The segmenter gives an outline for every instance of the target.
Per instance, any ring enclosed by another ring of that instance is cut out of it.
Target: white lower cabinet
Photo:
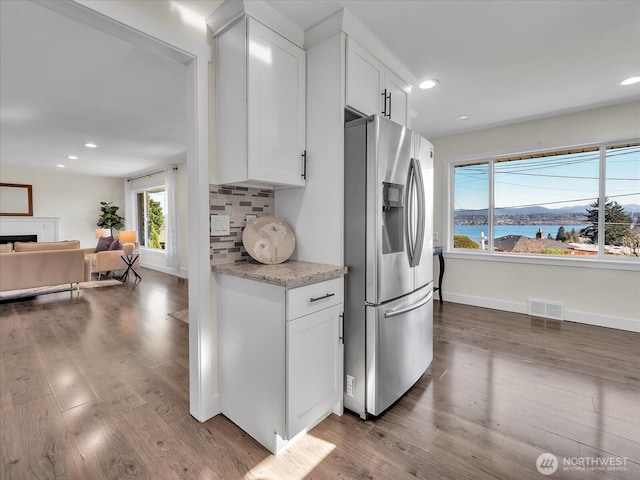
[[[327,412],[331,411],[336,403],[341,400],[342,390],[342,344],[340,340],[340,322],[342,310],[341,304],[287,322],[287,433],[289,439],[315,422]]]
[[[274,454],[278,454],[332,412],[342,414],[343,343],[342,338],[343,278],[338,278],[290,289],[227,275],[219,275],[220,396],[222,413],[253,437]]]

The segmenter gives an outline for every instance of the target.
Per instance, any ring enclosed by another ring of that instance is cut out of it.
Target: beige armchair
[[[122,271],[126,270],[127,266],[122,257],[124,254],[124,250],[115,250],[103,251],[95,253],[95,248],[84,248],[85,256],[90,262],[92,272],[98,272],[98,279],[100,279],[102,275],[111,272]],[[139,255],[134,263],[133,268],[138,268],[140,263],[140,258]]]

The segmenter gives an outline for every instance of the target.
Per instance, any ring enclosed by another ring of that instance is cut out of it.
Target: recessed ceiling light
[[[78,158],[77,156],[73,155],[68,155],[67,158],[73,160],[77,160]]]
[[[56,167],[61,168],[65,168],[65,165],[61,164],[56,164]]]
[[[85,143],[84,146],[88,148],[96,148],[97,146],[96,144],[92,143]]]
[[[435,79],[429,79],[423,81],[419,84],[419,88],[422,89],[429,89],[433,88],[439,84],[439,81]]]
[[[631,77],[624,80],[620,83],[621,85],[625,86],[634,84],[640,82],[640,76],[634,76],[636,77]]]
[[[457,120],[461,121],[466,120],[470,118],[470,115],[468,115],[464,114],[466,115],[461,115],[457,117],[456,116],[456,121]]]

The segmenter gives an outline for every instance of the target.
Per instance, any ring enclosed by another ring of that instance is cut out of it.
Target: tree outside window
[[[143,233],[140,237],[140,245],[148,248],[159,249],[164,249],[166,206],[165,198],[166,194],[164,187],[155,187],[155,188],[139,192],[136,195],[138,231]]]
[[[160,241],[160,235],[163,230],[164,222],[163,209],[160,201],[154,200],[150,194],[147,198],[148,229],[149,247],[161,249],[163,246]]]

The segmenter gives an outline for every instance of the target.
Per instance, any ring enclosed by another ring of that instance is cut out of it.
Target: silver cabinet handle
[[[301,155],[303,160],[303,167],[302,178],[306,180],[307,178],[307,152],[305,149],[304,151]]]
[[[433,291],[430,291],[428,295],[421,300],[413,304],[406,307],[394,310],[384,311],[384,317],[387,318],[403,314],[409,312],[418,308],[426,304],[431,300],[433,295]]]
[[[335,295],[335,293],[329,293],[323,296],[314,298],[310,298],[309,303],[314,302],[331,297]]]

